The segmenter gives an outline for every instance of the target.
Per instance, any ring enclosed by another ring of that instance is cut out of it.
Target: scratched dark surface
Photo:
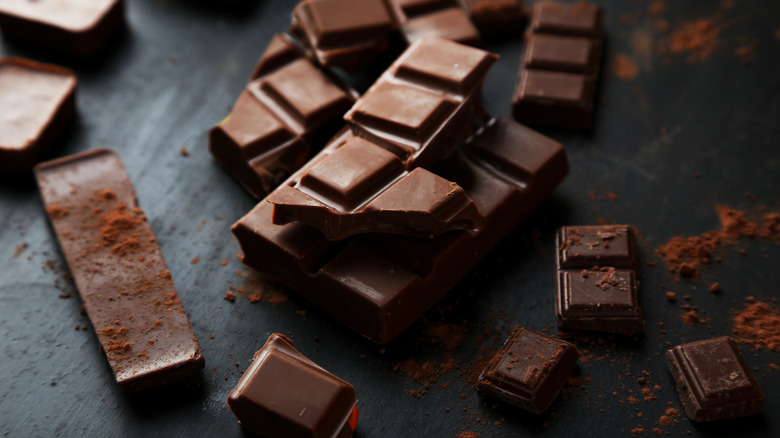
[[[675,280],[663,265],[641,267],[641,298],[647,322],[645,338],[578,340],[587,358],[574,373],[584,382],[570,386],[544,415],[535,416],[482,397],[467,383],[468,372],[482,352],[498,348],[514,323],[554,332],[554,230],[564,224],[629,223],[638,227],[643,261],[658,260],[653,250],[675,235],[695,235],[719,228],[716,204],[752,211],[780,211],[780,3],[774,0],[712,1],[670,1],[662,15],[648,15],[649,1],[601,0],[607,11],[607,48],[598,95],[595,129],[589,134],[543,131],[566,145],[572,169],[568,178],[540,208],[470,272],[425,318],[384,348],[367,341],[280,286],[262,279],[250,281],[236,256],[240,250],[228,227],[253,206],[253,200],[214,162],[207,151],[206,131],[226,115],[269,39],[289,24],[293,0],[259,1],[231,8],[218,1],[137,0],[127,2],[128,29],[92,62],[77,61],[0,38],[0,53],[60,64],[75,70],[80,78],[77,120],[52,153],[51,158],[102,146],[115,149],[126,165],[142,205],[152,224],[206,358],[206,369],[192,381],[130,397],[120,393],[71,283],[31,174],[0,179],[0,436],[245,436],[224,400],[270,332],[289,333],[302,353],[357,387],[360,415],[356,437],[454,437],[465,431],[492,436],[630,436],[632,428],[674,436],[780,436],[780,372],[769,366],[780,363],[780,354],[742,346],[742,351],[767,395],[763,414],[744,419],[697,426],[680,415],[670,427],[656,424],[667,407],[682,409],[662,355],[671,345],[731,333],[733,310],[743,308],[747,295],[772,301],[780,286],[780,244],[744,239],[717,252],[722,261],[704,269],[695,281]],[[507,115],[523,42],[518,38],[485,44],[502,57],[490,74],[484,89],[485,106],[496,115]],[[711,19],[718,31],[715,48],[705,59],[689,60],[687,54],[661,54],[672,32],[657,30],[657,19],[664,18],[673,30],[696,19]],[[408,394],[425,386],[394,367],[408,359],[457,362],[460,368],[440,374],[419,399]],[[251,302],[240,294],[235,304],[222,299],[229,286],[284,291],[286,303]],[[634,60],[640,70],[634,80],[620,80],[611,73],[611,62],[619,52]],[[692,327],[681,321],[683,303],[697,306],[707,322]],[[441,327],[457,327],[464,339],[446,346],[430,333]],[[691,299],[666,302],[667,289]],[[708,285],[717,281],[723,286],[720,295],[708,292]],[[650,387],[655,398],[645,401],[641,388]],[[354,81],[362,88],[371,80],[364,76]]]

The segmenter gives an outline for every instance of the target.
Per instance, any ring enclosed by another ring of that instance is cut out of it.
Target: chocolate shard
[[[546,410],[554,400],[568,380],[575,368],[580,353],[573,344],[524,327],[515,326],[499,352],[495,354],[477,380],[477,390],[485,394],[493,396],[518,407],[539,414]]]
[[[256,352],[253,361],[227,399],[228,406],[233,411],[242,427],[254,433],[271,438],[350,438],[357,425],[358,416],[356,392],[353,386],[323,369],[295,349],[291,340],[283,335],[274,332],[268,339],[262,349]]]
[[[480,225],[482,219],[474,203],[457,184],[448,181],[422,168],[406,171],[399,157],[361,138],[353,138],[331,153],[311,162],[299,173],[300,177],[274,191],[266,200],[274,205],[273,222],[280,225],[296,221],[304,222],[317,229],[329,240],[339,240],[352,235],[368,232],[403,234],[429,238],[454,229],[474,229]]]
[[[122,0],[96,0],[92,1],[76,0],[42,1],[16,0],[5,0],[0,3],[0,28],[7,37],[26,41],[62,52],[87,57],[96,54],[124,24],[124,4]]]
[[[89,317],[121,390],[125,392],[134,392],[197,373],[204,367],[204,359],[152,230],[137,202],[136,195],[123,165],[115,153],[106,149],[97,149],[40,164],[34,170],[47,212]]]
[[[629,335],[643,332],[644,320],[638,295],[638,286],[635,272],[637,265],[637,247],[634,227],[623,225],[605,225],[601,226],[570,226],[561,228],[556,237],[558,272],[556,299],[556,311],[559,327],[566,329],[595,330]]]
[[[319,69],[304,57],[303,53],[287,35],[276,35],[258,63],[246,88],[239,97],[229,116],[209,131],[209,150],[221,165],[243,185],[252,195],[259,199],[264,197],[305,162],[311,154],[313,138],[332,132],[332,128],[355,100],[357,93]]]
[[[527,216],[563,179],[569,170],[565,151],[560,144],[533,131],[507,127],[517,123],[503,118],[491,124],[480,134],[434,166],[425,169],[448,181],[456,182],[474,203],[484,218],[483,225],[474,230],[454,230],[432,238],[420,238],[390,234],[366,233],[331,242],[319,230],[300,222],[278,225],[273,223],[273,205],[263,201],[231,228],[244,252],[244,263],[291,286],[315,304],[363,335],[379,343],[389,342],[415,321],[442,296],[499,241]],[[354,137],[349,131],[342,131],[315,159],[326,156]],[[511,163],[526,170],[530,176],[517,172],[511,179],[496,163]],[[517,139],[495,133],[517,131],[525,132],[525,138]],[[495,152],[488,158],[480,151],[493,148]]]
[[[748,416],[761,412],[765,395],[750,370],[735,341],[727,336],[679,345],[667,351],[666,358],[687,416],[693,421],[704,422]]]
[[[528,16],[528,10],[525,4],[524,0],[459,0],[460,4],[467,10],[472,20],[479,30],[482,35],[505,34],[518,34],[522,33],[525,27]]]
[[[39,63],[16,57],[1,57],[0,62],[0,171],[10,171],[14,172],[29,171],[42,155],[47,151],[75,114],[75,99],[78,80],[72,71],[57,66]]]

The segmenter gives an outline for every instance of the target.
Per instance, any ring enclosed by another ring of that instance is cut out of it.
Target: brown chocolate
[[[106,149],[97,149],[40,164],[34,170],[45,206],[87,313],[122,391],[133,392],[197,373],[204,367],[204,359],[152,230],[137,202],[134,190],[122,163],[114,152]]]
[[[75,99],[78,80],[72,71],[57,66],[38,63],[16,57],[2,57],[0,61],[0,171],[26,171],[32,168],[41,156],[52,144],[75,114]]]
[[[444,9],[409,18],[402,24],[402,30],[407,42],[411,44],[426,37],[436,37],[481,48],[482,43],[479,31],[471,20],[467,12],[459,7],[450,7]]]
[[[525,27],[528,16],[528,11],[524,0],[459,0],[464,9],[467,10],[472,20],[479,30],[482,35],[489,35],[499,33],[513,33],[517,34],[522,33]]]
[[[106,43],[124,24],[124,5],[122,0],[60,0],[56,1],[46,0],[35,1],[25,0],[3,0],[0,4],[0,28],[7,37],[23,40],[56,50],[80,56],[91,56],[100,50]]]

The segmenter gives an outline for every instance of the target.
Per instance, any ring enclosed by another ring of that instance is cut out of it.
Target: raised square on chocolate
[[[58,66],[42,64],[24,59],[12,57],[2,57],[0,61],[0,171],[27,171],[37,162],[39,158],[51,145],[75,113],[75,97],[77,85],[77,79],[74,73]]]
[[[320,367],[296,350],[291,340],[280,334],[272,334],[262,348],[255,353],[253,361],[227,399],[228,405],[244,428],[259,435],[277,438],[347,438],[352,436],[358,420],[357,401],[354,387]]]
[[[603,10],[597,5],[584,1],[572,3],[545,2],[535,2],[530,27],[531,32],[565,35],[585,36],[594,38],[599,37],[603,34]]]
[[[560,268],[581,268],[586,269],[596,266],[610,266],[618,268],[634,269],[637,264],[637,252],[635,231],[632,226],[624,225],[602,225],[600,226],[572,226],[562,227],[557,234],[557,242],[560,253],[559,254]]]
[[[578,129],[586,129],[592,126],[593,116],[593,98],[595,90],[595,79],[586,75],[538,70],[523,69],[513,99],[513,116],[516,120],[526,123]]]
[[[390,0],[397,4],[407,16],[412,16],[436,10],[452,4],[454,0]]]
[[[458,0],[468,12],[472,20],[482,34],[486,35],[498,33],[523,33],[528,15],[528,11],[523,0]]]
[[[536,34],[529,38],[526,44],[523,63],[525,68],[587,74],[597,73],[600,56],[600,43],[589,38]]]
[[[478,379],[477,388],[480,392],[490,395],[521,408],[538,414],[546,410],[564,386],[575,368],[579,353],[573,344],[518,325],[513,329],[502,348],[490,361]]]
[[[687,416],[694,421],[702,422],[741,417],[755,414],[761,411],[764,398],[764,394],[744,359],[735,341],[727,336],[679,345],[667,351],[666,358]]]
[[[427,37],[436,37],[476,47],[481,46],[481,38],[479,32],[465,11],[458,7],[452,7],[430,13],[412,18],[402,25],[402,29],[407,42],[410,44]]]
[[[324,48],[368,39],[386,35],[394,26],[394,20],[390,14],[385,0],[362,0],[358,1],[350,0],[305,0],[300,5],[301,11],[308,20],[303,20],[304,28],[313,35],[319,47]]]

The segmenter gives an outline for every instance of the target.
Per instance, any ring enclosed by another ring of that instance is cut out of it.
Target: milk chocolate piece
[[[519,34],[524,30],[528,16],[528,10],[525,4],[524,0],[458,0],[468,12],[473,22],[477,27],[482,35],[489,35],[499,33],[514,33]]]
[[[131,182],[121,162],[114,152],[106,149],[97,149],[40,164],[34,170],[45,206],[87,313],[122,391],[133,392],[197,373],[204,367],[204,359],[151,228],[138,204]]]
[[[467,45],[478,47],[482,46],[480,32],[474,25],[466,11],[458,7],[450,7],[441,10],[410,18],[402,25],[402,30],[406,39],[409,44],[413,44],[414,42],[427,37],[434,37],[441,38]]]
[[[332,125],[339,123],[342,115],[356,99],[356,93],[312,64],[287,35],[276,35],[258,63],[246,88],[239,97],[230,115],[209,131],[209,149],[219,163],[245,187],[256,198],[262,198],[304,163],[311,154],[313,139],[333,130]]]
[[[694,342],[677,346],[667,351],[666,358],[687,416],[694,421],[703,422],[742,417],[759,413],[762,409],[764,394],[745,361],[735,341],[727,336]]]
[[[75,98],[77,86],[77,78],[72,71],[53,65],[41,64],[16,57],[2,57],[0,61],[0,171],[26,171],[32,168],[39,158],[52,144],[57,137],[64,129],[75,113]]]
[[[526,217],[562,180],[569,170],[565,150],[556,142],[505,118],[490,124],[482,133],[428,170],[444,179],[457,183],[474,202],[485,219],[483,225],[475,230],[454,230],[431,239],[387,234],[367,233],[331,242],[315,228],[300,222],[278,225],[272,223],[273,205],[263,201],[231,228],[244,252],[244,263],[291,286],[315,304],[363,335],[379,343],[390,342],[420,316],[445,293],[501,239]],[[343,131],[315,159],[327,155],[354,136],[348,131]],[[517,131],[523,136],[506,135]]]
[[[513,330],[500,351],[494,355],[478,379],[477,388],[480,392],[493,396],[518,407],[539,414],[547,409],[564,386],[575,368],[579,353],[573,344],[524,327],[516,326]]]
[[[478,111],[481,86],[487,71],[497,59],[496,55],[446,40],[437,38],[426,38],[416,42],[405,51],[343,117],[355,134],[389,150],[400,157],[408,168],[432,165],[449,153],[474,131],[473,121]]]
[[[530,29],[518,82],[513,99],[513,115],[516,120],[526,123],[576,129],[589,129],[593,123],[593,105],[603,42],[603,14],[601,8],[586,2],[571,4],[562,4],[550,2],[542,2],[534,5]]]
[[[28,41],[38,45],[79,56],[91,56],[100,50],[113,35],[124,25],[124,6],[122,0],[3,0],[0,4],[0,28],[7,37]]]
[[[357,425],[358,415],[356,394],[353,386],[321,368],[295,349],[291,340],[276,332],[270,336],[262,349],[256,352],[253,361],[227,399],[228,405],[244,428],[259,435],[270,438],[346,438],[351,437]]]
[[[635,334],[643,331],[644,321],[638,296],[638,289],[635,270],[637,265],[637,246],[633,227],[622,225],[606,225],[602,226],[574,226],[564,227],[559,230],[556,240],[558,256],[558,273],[556,297],[556,311],[559,326],[564,329],[596,330],[624,334]]]

